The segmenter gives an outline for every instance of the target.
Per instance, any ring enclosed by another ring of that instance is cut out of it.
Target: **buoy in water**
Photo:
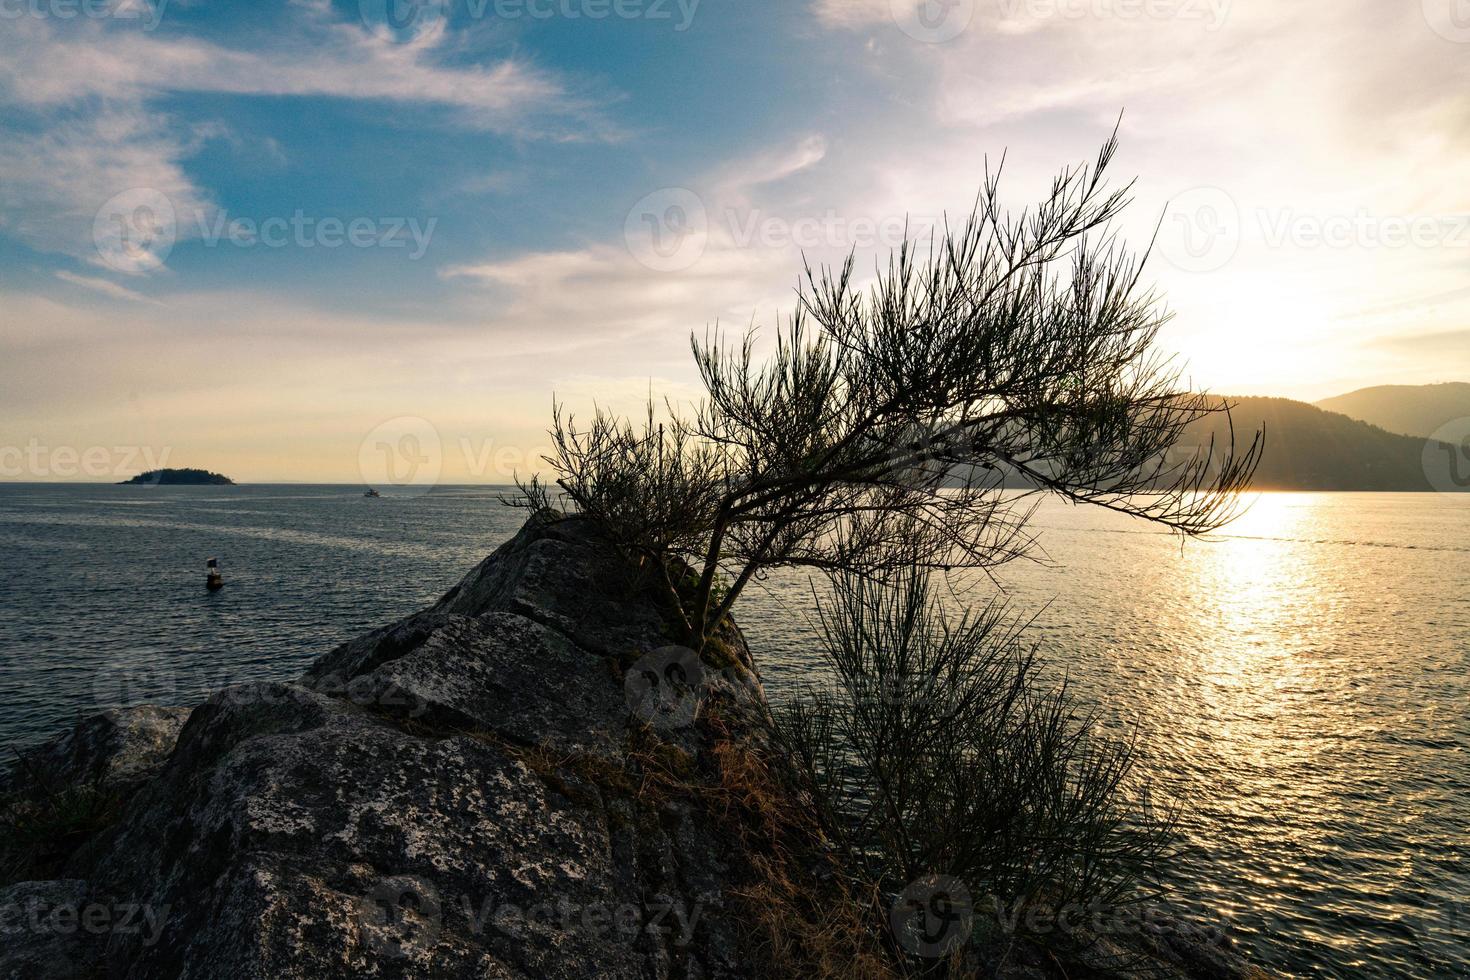
[[[213,591],[223,588],[224,583],[215,558],[209,558],[207,561],[207,571],[206,589]]]

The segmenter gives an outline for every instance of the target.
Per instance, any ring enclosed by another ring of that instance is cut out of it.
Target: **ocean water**
[[[1047,562],[1016,563],[960,591],[978,604],[1002,588],[1017,614],[1038,616],[1032,635],[1055,677],[1064,675],[1108,730],[1138,734],[1144,772],[1162,795],[1181,804],[1189,853],[1173,871],[1193,916],[1228,926],[1255,962],[1280,975],[1308,977],[1449,977],[1470,975],[1470,495],[1268,494],[1216,541],[1187,543],[1109,513],[1048,502],[1035,516]],[[350,486],[194,488],[0,485],[0,745],[25,745],[103,707],[124,703],[192,703],[213,689],[244,680],[293,678],[327,648],[432,602],[518,527],[524,513],[501,506],[495,490],[442,487],[425,496],[368,500]],[[775,700],[820,674],[805,578],[775,575],[748,593],[737,610]],[[205,558],[219,557],[229,587],[214,595],[202,588]]]

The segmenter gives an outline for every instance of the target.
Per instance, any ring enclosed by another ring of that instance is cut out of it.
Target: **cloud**
[[[0,89],[16,104],[41,108],[74,104],[90,99],[146,99],[160,94],[186,92],[265,96],[315,96],[442,106],[456,111],[464,123],[523,136],[573,137],[597,121],[590,101],[575,95],[554,75],[518,58],[449,67],[438,61],[448,34],[435,33],[409,44],[373,34],[357,24],[332,19],[325,6],[301,7],[302,15],[265,50],[239,50],[192,38],[115,30],[99,22],[78,23],[64,32],[39,19],[21,19],[8,44],[0,42],[5,58],[0,67]],[[577,124],[558,129],[551,120],[572,120]]]
[[[59,270],[54,273],[57,279],[98,292],[113,298],[134,302],[155,303],[157,302],[137,292],[105,279],[75,274],[64,270]]]
[[[902,237],[903,214],[874,215],[866,221],[849,222],[840,199],[831,200],[811,190],[822,185],[830,142],[824,134],[805,133],[755,148],[739,159],[686,178],[687,187],[652,189],[648,215],[631,214],[620,236],[561,250],[539,250],[455,265],[441,270],[442,279],[472,283],[484,291],[497,335],[555,337],[572,346],[591,342],[640,340],[639,353],[672,374],[689,373],[687,337],[718,321],[741,329],[751,322],[771,324],[794,307],[793,288],[805,259],[817,263],[842,259],[852,246],[863,247],[866,230],[883,228],[898,241]],[[694,234],[691,249],[666,266],[661,260],[653,238]],[[674,205],[687,227],[668,224]]]
[[[1202,384],[1239,390],[1272,384],[1284,392],[1337,372],[1374,370],[1363,352],[1380,337],[1434,335],[1448,345],[1470,310],[1461,286],[1465,248],[1396,249],[1359,241],[1340,248],[1271,241],[1263,230],[1301,220],[1309,225],[1366,215],[1386,219],[1470,214],[1470,63],[1464,47],[1434,33],[1417,3],[1394,5],[1365,0],[1309,0],[1285,5],[1243,0],[1166,0],[1145,4],[1092,0],[980,0],[954,8],[972,15],[964,32],[943,44],[927,43],[903,31],[888,0],[814,0],[811,9],[832,43],[845,43],[895,106],[885,113],[879,102],[835,133],[823,176],[825,193],[856,213],[935,212],[971,199],[985,159],[1010,149],[1003,198],[1018,207],[1044,194],[1054,168],[1090,157],[1123,108],[1122,149],[1113,176],[1138,178],[1135,205],[1118,229],[1134,245],[1147,241],[1162,214],[1169,228],[1192,217],[1176,207],[1194,188],[1221,188],[1238,212],[1240,241],[1233,260],[1207,273],[1182,271],[1158,250],[1148,270],[1178,313],[1161,343],[1186,355]],[[1402,296],[1442,297],[1405,309]],[[1310,352],[1312,366],[1304,376],[1302,353]]]
[[[0,209],[10,233],[40,249],[74,255],[92,263],[101,263],[96,234],[100,208],[121,192],[139,188],[151,189],[169,200],[177,213],[209,213],[214,208],[209,198],[186,174],[180,162],[198,147],[191,134],[173,131],[154,115],[137,105],[106,105],[89,114],[58,120],[38,131],[13,131],[0,141],[0,171],[7,177],[0,185]]]
[[[135,274],[162,272],[162,258],[153,252],[124,263],[114,253],[99,256],[93,242],[94,222],[102,205],[123,191],[145,188],[164,196],[178,215],[211,215],[211,196],[185,173],[184,162],[210,138],[223,135],[217,126],[189,127],[155,109],[158,98],[178,93],[260,96],[315,96],[435,107],[459,125],[526,138],[615,140],[620,136],[589,99],[572,92],[558,77],[518,57],[493,62],[449,65],[443,60],[450,38],[441,30],[403,44],[336,17],[327,3],[290,4],[295,16],[267,50],[236,49],[188,37],[117,29],[115,25],[83,19],[56,24],[43,18],[7,19],[0,35],[0,105],[12,110],[0,123],[0,221],[9,233],[39,249],[65,253]],[[265,145],[265,153],[280,165],[280,148]]]
[[[711,175],[703,182],[711,188],[709,193],[727,203],[747,200],[750,192],[809,171],[822,162],[828,154],[828,141],[824,135],[817,133],[786,141],[767,150],[754,152]]]
[[[819,22],[825,26],[838,29],[852,30],[884,23],[892,23],[889,0],[815,0],[812,9]]]
[[[1470,354],[1470,329],[1457,329],[1377,338],[1369,346],[1401,353],[1423,354],[1447,357],[1453,354],[1463,358]]]
[[[445,482],[507,482],[513,468],[525,475],[538,467],[554,390],[581,414],[594,400],[634,409],[650,389],[682,398],[693,396],[685,349],[664,368],[647,344],[633,347],[614,335],[566,337],[553,330],[496,334],[436,311],[433,317],[366,317],[327,310],[264,292],[218,291],[173,294],[167,306],[70,304],[37,294],[0,289],[0,386],[6,410],[0,414],[0,447],[39,444],[70,447],[147,445],[178,460],[204,459],[240,480],[280,479],[360,482],[358,448],[380,425],[402,417],[428,419],[442,440]]]
[[[446,279],[470,281],[487,290],[485,298],[494,304],[485,314],[497,336],[512,345],[534,344],[543,350],[566,352],[641,339],[641,346],[626,349],[633,360],[671,371],[687,370],[687,338],[721,318],[745,324],[754,313],[773,313],[782,301],[782,290],[772,286],[793,270],[791,265],[762,250],[713,247],[691,267],[667,274],[643,266],[627,248],[607,242],[561,252],[543,252],[448,268],[442,274]]]

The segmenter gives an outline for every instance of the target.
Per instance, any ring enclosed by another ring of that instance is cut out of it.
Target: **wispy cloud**
[[[135,302],[155,304],[156,301],[124,286],[102,278],[80,275],[63,270],[59,270],[54,273],[56,278],[62,281],[101,293],[112,298]]]
[[[435,33],[411,43],[396,43],[353,22],[334,19],[328,7],[301,7],[292,29],[267,50],[232,49],[198,39],[118,30],[99,22],[77,22],[63,31],[40,19],[23,19],[7,23],[8,43],[0,42],[0,89],[17,104],[40,107],[73,104],[89,99],[144,99],[164,93],[188,92],[280,96],[317,96],[434,105],[458,111],[461,122],[523,136],[613,135],[606,126],[599,127],[592,101],[574,94],[559,77],[518,57],[481,64],[447,66],[440,61],[447,35]]]
[[[0,126],[0,213],[9,232],[41,249],[97,260],[91,235],[99,207],[120,192],[143,187],[165,196],[179,215],[209,214],[211,193],[186,174],[184,163],[211,135],[220,135],[217,126],[192,131],[155,107],[161,97],[182,92],[250,96],[309,96],[428,106],[444,111],[443,122],[523,138],[616,140],[620,135],[590,99],[574,92],[558,76],[518,57],[483,63],[447,64],[443,58],[450,39],[441,31],[401,44],[337,16],[326,3],[290,4],[293,22],[268,49],[236,49],[188,37],[124,30],[100,21],[53,22],[42,18],[7,19],[0,35],[0,105],[12,109],[14,124]],[[161,263],[141,262],[123,272],[159,272]]]
[[[1470,360],[1470,329],[1457,329],[1379,338],[1371,346],[1403,353],[1428,354],[1460,361]]]
[[[854,29],[892,22],[892,17],[889,0],[815,0],[812,9],[819,22],[828,27],[844,29]]]
[[[6,177],[0,184],[0,206],[10,232],[40,249],[74,255],[95,264],[101,261],[95,242],[96,223],[101,206],[120,192],[136,188],[149,188],[170,200],[178,213],[206,213],[213,207],[209,196],[187,176],[181,162],[198,147],[192,134],[167,127],[162,120],[139,104],[108,103],[91,112],[54,121],[39,130],[7,132],[0,142],[0,170]]]

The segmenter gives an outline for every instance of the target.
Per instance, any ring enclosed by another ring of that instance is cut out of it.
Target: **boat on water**
[[[370,488],[364,493],[364,497],[373,498],[378,498],[382,496],[376,489]]]

